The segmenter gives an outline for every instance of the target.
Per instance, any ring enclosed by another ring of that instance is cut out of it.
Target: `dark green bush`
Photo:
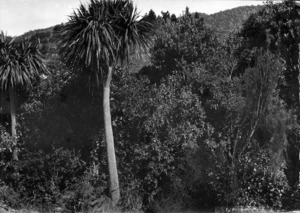
[[[299,184],[295,187],[285,191],[283,197],[282,201],[283,205],[283,208],[287,210],[296,210],[300,209],[300,184]]]
[[[2,203],[8,206],[16,208],[20,207],[19,198],[19,194],[16,192],[10,187],[0,180],[0,204]]]
[[[22,204],[35,206],[37,207],[50,208],[57,204],[60,204],[62,193],[67,187],[76,183],[79,181],[85,170],[85,164],[75,153],[68,150],[60,149],[56,149],[50,154],[46,154],[41,151],[39,152],[32,152],[24,153],[21,160],[17,162],[9,164],[6,169],[6,173],[2,180],[7,184],[12,187],[12,190],[16,191],[19,195],[20,200]]]
[[[283,206],[282,200],[285,192],[288,190],[287,180],[283,174],[281,174],[276,177],[270,174],[256,173],[248,181],[243,183],[243,187],[239,191],[239,196],[237,200],[237,204],[243,206],[261,206],[270,207],[274,209],[281,209]]]
[[[261,150],[256,153],[250,152],[246,154],[240,159],[237,171],[238,172],[234,174],[224,168],[212,175],[210,184],[216,193],[217,203],[219,205],[234,206],[244,206],[261,207],[259,206],[269,207],[273,209],[281,209],[285,206],[283,200],[286,193],[290,190],[288,184],[286,177],[283,171],[284,167],[282,166],[274,170],[274,168],[270,161],[271,153],[265,150]],[[236,177],[237,186],[233,188],[232,181]]]
[[[107,186],[107,183],[91,173],[92,172],[86,172],[84,176],[83,176],[74,184],[70,185],[66,188],[62,197],[62,202],[65,207],[72,212],[77,211],[86,211],[90,209],[96,208],[100,208],[103,204],[103,202],[109,200],[106,196],[105,190]]]

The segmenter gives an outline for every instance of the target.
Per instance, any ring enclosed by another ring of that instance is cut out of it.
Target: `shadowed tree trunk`
[[[110,84],[112,76],[113,67],[109,67],[107,76],[103,84],[103,109],[104,121],[105,139],[107,147],[108,166],[110,181],[110,191],[112,202],[115,204],[117,204],[120,198],[120,193],[118,177],[117,169],[115,152],[114,143],[113,133],[111,120],[110,103]]]
[[[15,89],[11,87],[9,89],[10,100],[10,104],[11,122],[11,135],[14,141],[15,149],[14,147],[13,154],[13,160],[18,161],[18,154],[16,144],[17,146],[17,142],[16,125],[16,115],[15,102],[15,98],[16,96]]]
[[[286,101],[288,109],[294,110],[296,114],[298,119],[298,124],[300,119],[299,112],[300,108],[299,97],[299,51],[298,45],[293,45],[289,50],[287,60],[286,58],[287,69],[285,73],[286,87],[285,96],[286,94]],[[295,187],[298,185],[299,181],[299,141],[299,137],[298,133],[294,130],[289,134],[288,138],[289,144],[287,148],[287,158],[288,156],[287,162],[286,175],[290,186]]]

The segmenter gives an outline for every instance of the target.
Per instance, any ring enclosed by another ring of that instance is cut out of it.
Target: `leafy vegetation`
[[[17,44],[23,41],[24,45],[37,44],[45,59],[44,63],[51,74],[31,79],[32,87],[20,88],[16,107],[18,122],[18,144],[14,143],[9,116],[9,103],[2,88],[0,159],[0,202],[14,208],[29,207],[51,212],[58,206],[71,212],[124,211],[134,211],[159,212],[189,209],[200,210],[223,206],[267,207],[275,209],[299,209],[299,113],[299,7],[293,0],[277,4],[269,3],[247,19],[238,31],[233,31],[220,39],[219,33],[209,27],[208,19],[198,14],[191,14],[187,8],[180,18],[163,11],[161,16],[151,11],[142,18],[138,18],[130,1],[102,1],[92,0],[89,5],[80,7],[70,18],[68,23],[44,30],[39,30],[14,39]],[[105,132],[105,117],[108,113],[104,105],[104,89],[93,84],[92,79],[110,89],[109,99],[117,168],[119,187],[112,184],[111,162],[107,161],[107,138]],[[145,47],[141,55],[147,57],[141,68],[138,61],[130,52],[132,45]],[[3,42],[1,46],[1,70],[5,71],[6,50],[12,49]],[[13,161],[12,152],[16,147],[19,151],[19,161]],[[112,192],[112,186],[120,188],[120,197]],[[124,20],[128,21],[128,28],[124,27]],[[100,26],[107,31],[99,31]]]

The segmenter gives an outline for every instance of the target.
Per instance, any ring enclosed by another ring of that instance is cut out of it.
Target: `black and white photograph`
[[[0,0],[0,213],[300,213],[300,1],[292,0],[83,0]]]

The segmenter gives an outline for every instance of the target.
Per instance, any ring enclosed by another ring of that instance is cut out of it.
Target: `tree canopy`
[[[10,38],[6,36],[1,31],[0,40],[0,66],[0,85],[2,90],[6,90],[10,87],[15,88],[19,85],[22,86],[28,86],[32,85],[34,79],[42,74],[47,74],[47,70],[45,66],[45,62],[39,50],[39,44],[26,44],[24,41],[20,42],[15,42],[15,39]]]

